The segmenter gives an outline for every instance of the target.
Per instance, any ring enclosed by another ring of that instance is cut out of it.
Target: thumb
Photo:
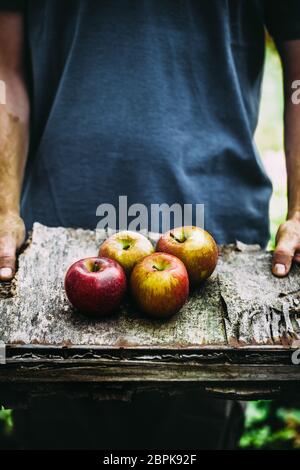
[[[0,239],[0,281],[7,281],[12,279],[14,275],[15,271],[16,259],[16,253],[17,245],[15,237],[11,235],[3,235]]]
[[[297,239],[285,233],[279,236],[277,245],[273,255],[272,267],[272,271],[274,275],[279,277],[283,277],[288,274],[291,268],[292,263],[295,252],[297,248]]]

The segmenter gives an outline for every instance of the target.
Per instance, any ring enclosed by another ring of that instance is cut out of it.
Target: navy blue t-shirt
[[[100,203],[109,203],[118,206],[119,194],[128,196],[128,204],[141,203],[150,208],[150,204],[205,204],[205,226],[221,243],[237,240],[265,245],[268,239],[268,206],[271,187],[252,139],[257,122],[264,57],[265,25],[278,42],[300,37],[300,2],[296,0],[275,1],[265,0],[77,0],[30,0],[21,2],[2,2],[3,6],[23,3],[26,25],[32,111],[31,149],[27,167],[22,200],[22,214],[29,228],[35,220],[50,225],[94,228],[98,221],[96,210]]]

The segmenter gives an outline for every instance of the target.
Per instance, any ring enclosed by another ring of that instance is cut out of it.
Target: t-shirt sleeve
[[[0,0],[0,11],[3,10],[10,11],[8,10],[14,11],[23,10],[25,6],[26,0]]]
[[[265,24],[270,34],[276,42],[281,42],[296,39],[300,39],[300,0],[265,0]]]

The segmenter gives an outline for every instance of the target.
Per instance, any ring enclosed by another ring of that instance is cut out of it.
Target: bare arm
[[[0,281],[9,279],[14,275],[16,251],[23,244],[25,232],[23,222],[19,216],[20,196],[26,158],[28,149],[29,131],[29,105],[25,82],[23,62],[23,19],[21,13],[0,12],[0,80],[5,83],[6,95],[6,104],[0,104]]]
[[[293,103],[292,96],[295,91],[292,87],[293,82],[300,79],[300,39],[283,43],[280,49],[280,53],[283,65],[285,98],[285,111],[284,115],[285,135],[285,150],[288,181],[288,213],[286,222],[281,225],[278,231],[276,239],[277,244],[273,260],[273,274],[280,276],[284,276],[289,272],[292,261],[300,262],[300,104]]]

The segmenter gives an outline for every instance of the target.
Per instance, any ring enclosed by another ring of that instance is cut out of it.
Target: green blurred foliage
[[[0,438],[2,434],[7,436],[10,435],[13,431],[14,426],[13,423],[12,410],[2,407],[0,410]]]
[[[256,143],[263,157],[265,152],[269,150],[282,151],[283,147],[283,115],[284,103],[282,77],[282,70],[279,56],[274,46],[270,44],[266,51],[266,58],[262,92],[258,125],[255,137]]]
[[[255,141],[264,164],[273,184],[273,193],[270,206],[270,225],[271,235],[269,248],[273,249],[275,245],[275,236],[279,225],[286,218],[287,204],[287,197],[285,167],[283,147],[283,114],[284,104],[283,91],[282,70],[279,56],[273,43],[269,40],[266,55],[265,71],[263,83],[261,104],[258,125],[255,137]]]
[[[287,450],[300,449],[300,410],[291,408],[291,409],[281,407],[277,402],[267,401],[259,401],[249,403],[246,410],[245,432],[240,441],[240,448],[252,450],[258,449],[277,450]]]

